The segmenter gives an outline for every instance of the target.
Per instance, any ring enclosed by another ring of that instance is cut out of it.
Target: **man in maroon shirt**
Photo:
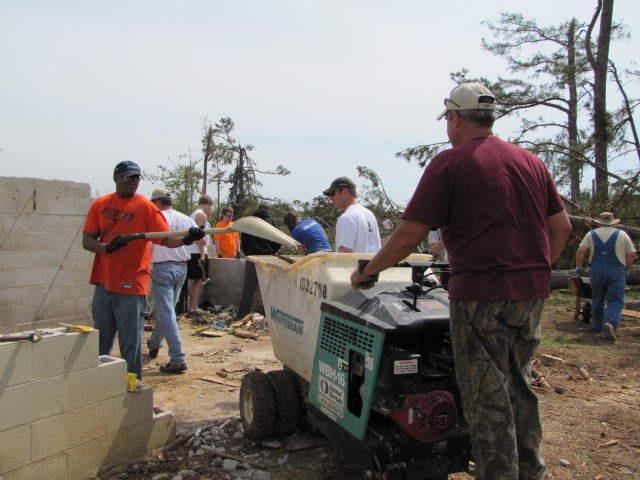
[[[436,119],[446,119],[447,133],[452,147],[433,158],[424,173],[398,227],[379,253],[363,268],[354,270],[351,279],[353,287],[369,283],[381,271],[401,261],[421,243],[432,229],[443,228],[443,240],[450,257],[451,275],[448,288],[451,313],[451,331],[457,378],[461,391],[465,416],[472,429],[472,440],[477,479],[506,478],[538,480],[544,478],[545,466],[540,454],[542,432],[536,395],[530,390],[530,363],[540,341],[540,321],[544,300],[550,292],[551,264],[559,255],[572,227],[552,179],[541,160],[528,151],[493,136],[495,98],[490,90],[477,82],[457,85],[445,101],[445,110]]]

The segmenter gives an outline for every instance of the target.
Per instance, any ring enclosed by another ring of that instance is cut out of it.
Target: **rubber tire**
[[[253,372],[244,376],[241,383],[239,404],[241,421],[247,438],[254,441],[259,441],[266,440],[273,437],[276,421],[276,405],[274,393],[271,383],[264,372]]]
[[[293,435],[297,430],[299,425],[301,406],[301,399],[297,384],[294,378],[289,372],[283,370],[269,371],[267,376],[273,388],[276,405],[276,420],[274,436],[278,438],[284,438]]]

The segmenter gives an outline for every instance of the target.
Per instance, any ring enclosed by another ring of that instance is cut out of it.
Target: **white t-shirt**
[[[200,254],[200,247],[195,243],[187,247],[190,254]],[[201,208],[197,208],[191,215],[191,219],[195,222],[197,215],[201,213],[206,216],[205,212]],[[211,243],[211,235],[207,234],[204,238],[205,242],[204,250],[205,254],[208,250],[208,247]],[[207,220],[205,224],[205,229],[211,229],[211,224]]]
[[[636,250],[628,234],[621,229],[615,244],[616,257],[622,265],[626,265],[626,256]],[[596,234],[599,236],[603,243],[607,242],[616,229],[616,227],[610,226],[602,226],[595,229]],[[594,244],[592,236],[592,232],[588,232],[583,239],[579,247],[587,247],[589,251],[589,263],[592,263],[594,252]]]
[[[183,246],[176,248],[170,248],[152,243],[152,250],[151,263],[155,263],[169,261],[186,261],[190,259],[190,254],[188,250],[188,246]],[[183,214],[172,209],[162,210],[162,212],[169,226],[172,231],[182,231],[187,230],[191,227],[197,226],[194,220]]]
[[[355,204],[348,207],[342,215],[338,219],[336,227],[335,247],[337,252],[341,246],[350,249],[355,253],[376,253],[380,250],[381,246],[380,236],[377,221],[372,212],[360,204]]]

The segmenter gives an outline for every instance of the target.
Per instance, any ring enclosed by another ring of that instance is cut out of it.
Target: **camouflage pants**
[[[473,452],[477,480],[541,480],[545,473],[545,464],[540,455],[542,431],[537,398],[530,388],[531,374],[531,361],[540,341],[540,320],[545,300],[484,302],[452,300],[450,304],[451,310],[451,330],[457,379],[462,394],[464,415],[471,427]]]

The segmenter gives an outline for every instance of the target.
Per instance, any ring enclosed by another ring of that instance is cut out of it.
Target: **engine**
[[[405,397],[401,408],[390,413],[391,418],[395,421],[398,426],[415,439],[422,442],[434,442],[444,437],[456,426],[458,415],[454,395],[449,391],[437,390],[423,394],[410,394]]]

